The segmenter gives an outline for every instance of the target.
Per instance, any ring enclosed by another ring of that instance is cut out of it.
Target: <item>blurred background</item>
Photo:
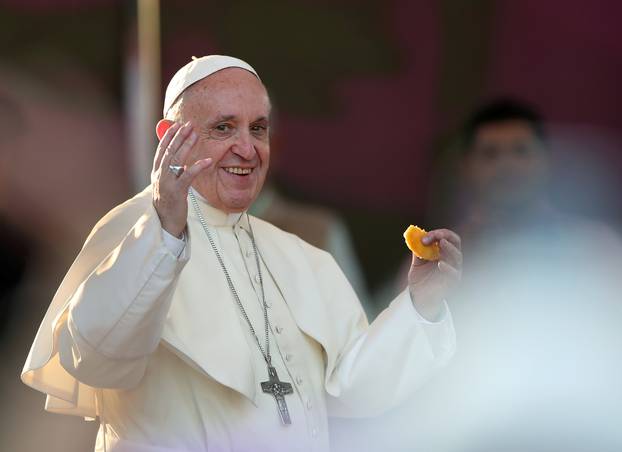
[[[333,253],[352,281],[371,320],[404,285],[409,256],[401,234],[410,223],[430,229],[449,226],[463,233],[465,256],[464,286],[450,302],[458,337],[458,352],[453,363],[404,405],[376,420],[333,420],[334,450],[509,451],[620,451],[622,410],[621,249],[622,209],[622,3],[616,0],[494,0],[281,0],[212,2],[207,0],[0,0],[0,349],[5,362],[0,371],[0,451],[92,451],[96,422],[44,413],[44,396],[22,385],[18,377],[49,301],[94,223],[110,209],[147,185],[164,90],[171,76],[192,57],[215,53],[235,55],[254,65],[270,92],[275,109],[270,181],[253,212]],[[479,108],[499,99],[509,99],[542,117],[543,136],[536,135],[533,121],[511,115],[490,120],[465,141],[465,127]]]

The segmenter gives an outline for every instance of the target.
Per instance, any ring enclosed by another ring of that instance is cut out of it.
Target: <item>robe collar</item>
[[[259,376],[255,375],[244,329],[236,326],[239,322],[238,308],[232,303],[230,290],[221,280],[218,262],[206,243],[192,242],[203,239],[204,235],[190,198],[188,224],[192,258],[183,271],[178,282],[180,290],[175,291],[172,304],[164,328],[162,338],[169,348],[191,366],[205,373],[218,382],[246,396],[252,403],[256,403]],[[259,254],[300,329],[319,343],[327,352],[327,362],[329,371],[334,366],[336,355],[333,351],[335,342],[330,315],[314,282],[314,273],[297,237],[283,232],[253,216],[252,223]],[[248,229],[249,216],[245,214],[228,215],[214,208],[197,196],[199,208],[211,228],[228,227]],[[200,278],[203,270],[212,268],[218,273],[210,291],[213,298],[209,303],[199,302],[201,293],[190,294],[184,287],[191,287],[191,282]],[[205,331],[209,331],[209,341],[196,340],[205,336]],[[237,219],[233,225],[226,222]]]
[[[210,205],[208,202],[198,191],[191,187],[190,190],[194,195],[196,199],[202,214],[207,224],[214,227],[233,226],[239,224],[244,227],[247,221],[243,221],[247,217],[246,212],[230,213],[229,214]],[[189,215],[195,217],[196,215],[192,202],[189,202]]]

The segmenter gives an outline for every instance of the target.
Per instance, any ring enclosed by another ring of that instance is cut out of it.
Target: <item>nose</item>
[[[254,156],[256,152],[255,148],[252,141],[252,138],[249,131],[240,130],[235,138],[235,142],[233,145],[232,151],[237,155],[246,160],[251,160]]]

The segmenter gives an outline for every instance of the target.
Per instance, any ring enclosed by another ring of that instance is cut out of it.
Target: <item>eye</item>
[[[215,129],[220,132],[226,132],[231,129],[231,126],[228,124],[220,124],[216,126]]]
[[[479,154],[482,160],[488,161],[492,161],[496,160],[499,156],[499,150],[496,146],[492,145],[484,145],[479,148]]]
[[[256,125],[252,125],[250,129],[252,134],[256,137],[261,138],[263,138],[267,136],[268,132],[268,127],[264,125],[254,124]]]
[[[223,140],[231,137],[236,133],[236,129],[232,124],[228,123],[219,123],[211,128],[209,132],[209,136],[214,139]]]

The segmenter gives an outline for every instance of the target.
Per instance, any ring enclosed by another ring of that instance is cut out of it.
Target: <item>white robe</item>
[[[259,383],[267,379],[266,365],[236,303],[191,204],[189,208],[187,245],[179,255],[166,243],[149,188],[107,214],[95,227],[58,290],[39,329],[22,374],[23,382],[47,394],[46,409],[53,412],[99,418],[101,426],[95,450],[132,451],[259,451],[328,450],[327,416],[370,416],[386,410],[404,400],[452,356],[456,341],[448,307],[439,322],[428,322],[417,313],[406,290],[369,326],[356,295],[330,255],[256,218],[250,216],[260,257],[271,324],[271,351],[280,378],[293,384],[294,394],[286,396],[293,424],[281,426],[273,396],[261,392]],[[262,343],[264,339],[259,280],[250,241],[247,215],[227,215],[200,201],[202,212],[213,231],[237,290]]]

